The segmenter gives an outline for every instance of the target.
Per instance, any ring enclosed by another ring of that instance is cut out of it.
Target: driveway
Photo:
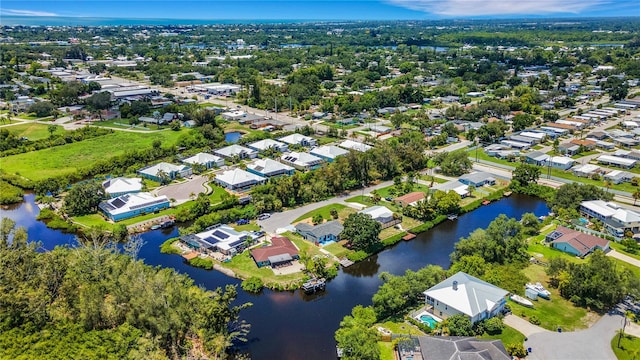
[[[611,249],[607,254],[607,255],[625,262],[640,268],[640,260],[634,258],[624,254],[620,253],[613,249]]]
[[[205,185],[208,181],[207,176],[197,175],[185,182],[175,183],[155,189],[152,194],[159,195],[164,195],[171,199],[175,199],[174,205],[178,205],[191,200],[190,194],[193,194],[197,196],[198,193],[207,193],[211,190]]]
[[[540,333],[551,332],[539,326],[532,324],[528,321],[520,317],[511,314],[504,317],[504,324],[505,324],[517,330],[521,333],[526,337],[530,337],[532,334]]]
[[[566,332],[560,333],[548,331],[534,333],[530,335],[524,344],[526,349],[531,348],[528,359],[533,360],[565,360],[569,359],[596,360],[616,359],[611,347],[611,340],[622,326],[623,317],[619,315],[611,315],[607,314],[600,319],[596,324],[587,329],[574,332]]]

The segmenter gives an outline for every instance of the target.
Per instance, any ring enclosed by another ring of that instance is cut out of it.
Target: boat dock
[[[343,258],[339,260],[339,264],[340,263],[342,267],[348,267],[354,264],[354,262],[346,258]]]
[[[402,237],[402,240],[407,241],[414,239],[416,236],[416,235],[412,233],[408,233],[408,234]]]
[[[323,278],[318,279],[314,278],[304,283],[302,286],[303,291],[308,294],[317,292],[318,291],[322,291],[325,289],[326,283],[325,279]]]

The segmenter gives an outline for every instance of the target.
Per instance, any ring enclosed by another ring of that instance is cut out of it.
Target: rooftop
[[[142,178],[132,178],[118,177],[103,181],[102,185],[106,193],[110,194],[141,191],[142,187]]]
[[[292,257],[298,254],[298,249],[288,238],[276,236],[271,239],[271,245],[264,247],[256,248],[251,250],[251,254],[256,262],[263,262],[269,260],[270,257],[286,254]]]

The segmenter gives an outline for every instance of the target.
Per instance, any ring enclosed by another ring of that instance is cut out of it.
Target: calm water
[[[476,228],[486,227],[497,215],[503,213],[510,217],[518,217],[527,212],[533,212],[538,216],[548,214],[548,209],[544,202],[535,198],[515,194],[510,197],[480,208],[453,221],[448,221],[408,242],[403,242],[364,261],[341,271],[338,277],[329,282],[324,293],[308,296],[299,291],[293,292],[279,292],[265,291],[259,295],[251,295],[239,289],[238,302],[252,302],[254,306],[242,312],[242,318],[252,325],[249,342],[243,347],[250,352],[253,359],[335,359],[335,343],[333,335],[343,317],[357,304],[370,305],[372,296],[381,284],[378,275],[384,271],[394,274],[403,274],[407,269],[416,270],[430,264],[449,267],[449,255],[458,239],[467,235]],[[239,284],[239,280],[233,279],[214,271],[207,271],[190,267],[177,255],[164,255],[159,252],[159,246],[166,238],[177,236],[177,228],[148,232],[141,237],[146,241],[139,255],[147,264],[173,268],[180,272],[189,274],[196,283],[210,289],[230,284]],[[33,195],[26,195],[24,203],[7,210],[1,210],[0,216],[9,217],[17,221],[18,225],[27,227],[31,239],[43,241],[43,248],[50,249],[57,245],[74,243],[73,236],[49,229],[34,219],[39,210],[33,202]]]
[[[240,139],[242,136],[242,134],[243,133],[235,131],[237,132],[229,132],[225,133],[225,141],[229,143],[237,143]]]

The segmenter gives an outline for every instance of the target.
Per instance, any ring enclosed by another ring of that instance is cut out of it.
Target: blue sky
[[[135,0],[131,1],[113,0],[38,1],[22,0],[1,0],[0,5],[0,15],[82,17],[125,18],[207,19],[224,20],[251,20],[264,19],[299,20],[322,19],[358,20],[377,19],[381,20],[408,19],[425,19],[515,17],[640,16],[640,0],[358,0],[352,1],[330,0],[257,0],[253,1],[231,0]]]

